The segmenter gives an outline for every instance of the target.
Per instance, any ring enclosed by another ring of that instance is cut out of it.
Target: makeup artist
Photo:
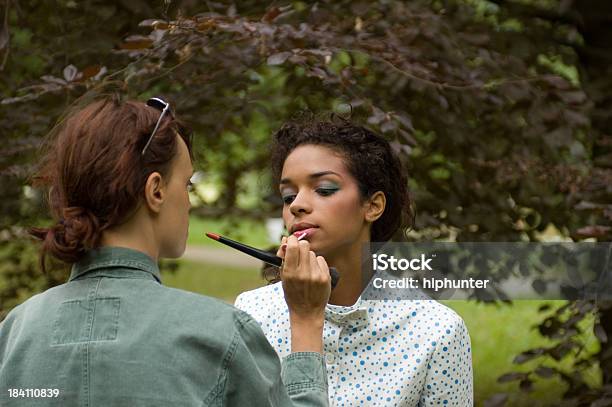
[[[164,100],[155,97],[145,103],[110,97],[92,103],[68,116],[53,137],[36,179],[49,190],[49,205],[56,223],[31,231],[42,243],[41,266],[48,264],[49,258],[72,266],[68,282],[35,296],[13,309],[0,325],[0,405],[5,406],[209,406],[327,406],[326,369],[322,354],[322,334],[325,306],[330,294],[330,278],[326,262],[309,250],[309,243],[290,238],[281,275],[291,328],[292,351],[280,361],[255,320],[243,312],[218,300],[163,286],[157,263],[160,258],[177,258],[185,251],[190,207],[188,191],[192,174],[192,144],[188,133]]]

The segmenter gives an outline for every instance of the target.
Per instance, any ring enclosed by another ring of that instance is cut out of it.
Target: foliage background
[[[451,239],[462,241],[535,241],[548,238],[609,240],[611,236],[611,153],[612,53],[608,40],[612,35],[612,3],[604,0],[462,0],[273,2],[251,1],[69,1],[3,0],[0,36],[0,196],[0,313],[4,314],[31,295],[66,279],[64,270],[41,276],[36,263],[36,250],[25,234],[27,226],[48,222],[42,194],[26,186],[43,139],[67,107],[89,101],[96,93],[116,91],[141,100],[160,94],[171,99],[178,113],[194,127],[202,180],[195,216],[264,219],[279,207],[266,170],[269,135],[284,121],[304,109],[345,113],[388,137],[407,165],[418,214],[414,231],[398,240]],[[528,394],[534,381],[556,377],[568,384],[564,396],[569,405],[612,405],[612,349],[607,342],[612,330],[612,313],[608,304],[568,303],[539,323],[538,333],[553,342],[516,356],[518,364],[530,361],[533,366],[501,378],[502,382],[514,380]],[[496,395],[488,405],[501,405],[508,396]],[[601,380],[586,380],[594,369],[599,370]],[[584,341],[596,341],[599,346],[586,346]]]

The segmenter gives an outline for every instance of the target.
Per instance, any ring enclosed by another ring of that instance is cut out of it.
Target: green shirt
[[[163,286],[156,263],[143,253],[128,249],[104,247],[88,253],[82,261],[74,265],[68,282],[33,297],[11,311],[0,325],[0,406],[258,406],[312,406],[327,405],[327,380],[323,356],[313,352],[294,353],[280,361],[256,322],[247,314],[215,299]]]

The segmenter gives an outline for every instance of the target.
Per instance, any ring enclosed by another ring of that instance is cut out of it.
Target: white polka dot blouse
[[[327,368],[330,406],[418,406],[422,407],[439,406],[473,406],[473,377],[470,338],[463,320],[451,309],[433,300],[368,300],[359,298],[353,306],[337,306],[328,304],[325,313],[324,338],[324,349]],[[255,318],[260,324],[268,340],[282,358],[290,353],[291,347],[288,309],[284,299],[281,282],[241,294],[237,299],[235,305]]]

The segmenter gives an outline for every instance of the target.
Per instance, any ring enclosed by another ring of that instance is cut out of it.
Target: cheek
[[[282,217],[286,227],[286,225],[291,219],[293,215],[292,215],[288,205],[284,205],[282,211]]]
[[[330,232],[334,234],[338,233],[338,236],[353,235],[359,232],[363,225],[363,212],[359,197],[356,198],[353,194],[348,194],[337,199],[332,199],[326,202],[325,208],[327,224]]]
[[[346,193],[341,196],[338,196],[337,199],[330,201],[330,209],[337,215],[337,219],[340,220],[345,219],[343,220],[353,219],[356,217],[362,217],[362,210],[361,201],[359,195],[353,191],[346,191]]]
[[[188,192],[183,188],[176,191],[175,199],[172,205],[174,209],[171,215],[175,222],[175,226],[180,227],[188,220],[190,204]]]

